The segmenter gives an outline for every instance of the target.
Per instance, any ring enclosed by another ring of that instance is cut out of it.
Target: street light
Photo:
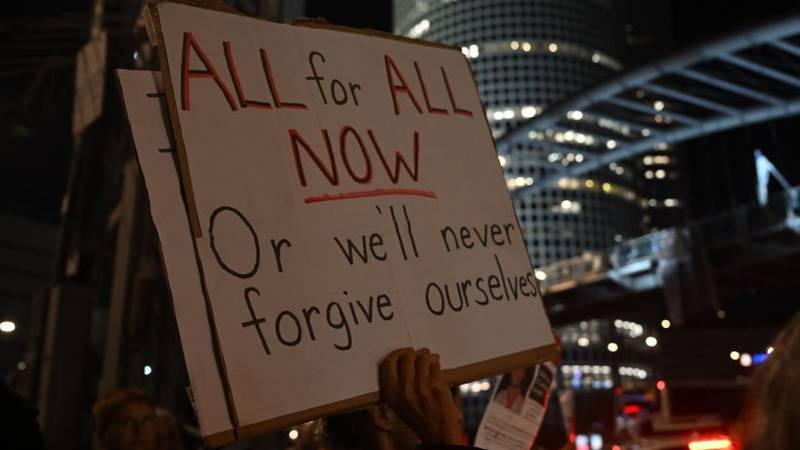
[[[14,332],[16,328],[16,324],[12,321],[3,321],[1,322],[0,323],[0,331],[4,333],[10,333]]]

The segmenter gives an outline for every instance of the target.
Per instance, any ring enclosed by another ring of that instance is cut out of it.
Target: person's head
[[[364,450],[368,449],[381,450],[414,450],[419,442],[419,437],[384,403],[347,413],[341,414],[328,417],[325,422],[325,434],[334,450]]]
[[[182,450],[184,448],[178,422],[174,416],[170,412],[165,409],[160,407],[155,407],[155,414],[156,444],[156,450]]]
[[[509,375],[510,382],[510,386],[515,387],[519,387],[525,377],[526,373],[526,369],[516,369],[510,372],[510,377]]]
[[[742,448],[746,450],[783,450],[795,448],[800,439],[800,388],[797,383],[800,377],[800,316],[798,312],[781,332],[773,344],[774,350],[765,363],[757,369],[752,379],[740,429]]]
[[[97,435],[105,450],[154,450],[156,444],[155,407],[150,397],[143,391],[136,389],[125,389],[114,392],[97,402],[93,409]]]

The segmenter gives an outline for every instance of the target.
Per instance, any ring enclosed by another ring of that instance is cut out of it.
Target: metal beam
[[[686,127],[664,133],[661,137],[662,141],[671,143],[684,141],[700,136],[730,129],[753,123],[757,123],[800,113],[800,98],[775,106],[755,107],[743,112],[736,117],[725,116],[712,120],[696,127]],[[658,139],[650,138],[626,145],[618,149],[602,155],[592,161],[570,167],[564,175],[549,176],[541,180],[535,185],[518,189],[511,194],[516,197],[526,192],[537,191],[553,185],[564,176],[572,177],[585,174],[601,168],[609,163],[623,160],[649,151],[658,144]]]
[[[669,116],[678,121],[688,125],[695,125],[700,122],[696,119],[679,113],[671,112],[657,111],[652,106],[648,106],[643,104],[625,99],[614,97],[605,99],[605,102],[621,107],[641,112],[645,114],[654,114],[652,115],[660,114],[664,116]]]
[[[800,79],[781,71],[754,62],[734,55],[726,54],[722,54],[717,56],[721,60],[756,73],[790,85],[797,88],[800,88]]]
[[[561,120],[569,110],[587,110],[593,105],[615,96],[628,89],[635,88],[665,75],[676,73],[736,94],[774,105],[782,104],[780,100],[763,93],[690,70],[689,67],[718,55],[734,53],[753,46],[778,41],[797,34],[800,29],[800,14],[777,22],[753,28],[743,33],[704,44],[667,58],[657,63],[636,69],[600,85],[571,99],[549,108],[536,117],[529,119],[497,140],[496,144],[499,152],[507,152],[510,144],[517,140],[525,138],[528,131],[534,129],[546,129]]]
[[[650,83],[645,83],[641,86],[646,90],[647,90],[663,96],[670,97],[676,100],[702,108],[729,115],[734,115],[738,114],[738,110],[704,98],[674,90],[674,89],[663,86]]]
[[[683,69],[675,72],[681,76],[713,86],[720,89],[726,90],[735,94],[768,104],[777,105],[781,104],[781,100],[773,96],[727,81],[690,69]]]
[[[769,45],[773,46],[782,50],[796,57],[800,58],[800,47],[798,47],[785,41],[777,40],[769,43]]]

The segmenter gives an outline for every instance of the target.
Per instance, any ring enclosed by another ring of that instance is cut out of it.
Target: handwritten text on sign
[[[476,91],[466,61],[458,51],[342,32],[270,24],[246,18],[167,3],[159,6],[160,22],[197,217],[204,230],[197,246],[239,420],[245,425],[376,391],[376,362],[391,350],[406,346],[429,346],[441,353],[446,368],[455,368],[552,343],[552,337]]]

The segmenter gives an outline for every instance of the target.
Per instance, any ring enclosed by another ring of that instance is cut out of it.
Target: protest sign
[[[209,444],[215,446],[231,441],[234,435],[223,386],[214,356],[215,352],[201,284],[195,259],[192,236],[181,193],[174,143],[167,127],[168,119],[159,73],[146,71],[116,70],[130,124],[137,158],[143,174],[152,217],[160,239],[162,257],[167,274],[188,374],[192,388],[192,396],[201,429]]]
[[[248,436],[377,401],[377,364],[384,355],[397,348],[426,346],[441,354],[447,380],[455,384],[551,358],[556,348],[469,67],[460,52],[448,48],[331,29],[278,25],[250,18],[172,3],[161,3],[154,10],[166,99],[180,163],[180,177],[193,235],[192,254],[165,264],[186,264],[193,259],[207,308],[212,344],[233,428],[239,436]],[[168,238],[158,229],[163,248]]]
[[[551,361],[528,368],[520,368],[499,377],[476,434],[475,447],[491,450],[528,450],[531,446],[544,418],[552,386],[555,382],[555,373],[556,367]]]

